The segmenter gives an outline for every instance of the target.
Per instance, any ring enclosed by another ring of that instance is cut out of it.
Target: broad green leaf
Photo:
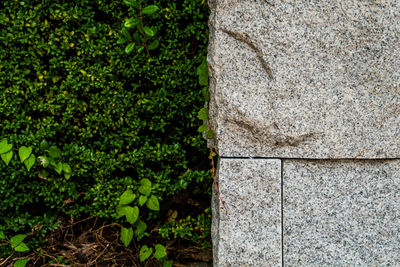
[[[139,192],[146,196],[149,196],[151,193],[152,188],[151,187],[152,184],[150,180],[146,178],[142,178],[144,179],[141,179],[139,189],[138,187]]]
[[[117,44],[123,44],[127,42],[128,41],[124,38],[122,37],[117,40]]]
[[[128,54],[132,52],[135,46],[135,43],[131,43],[127,45],[125,49],[125,52]]]
[[[197,116],[200,120],[204,120],[208,119],[208,109],[206,108],[201,108],[198,113],[198,116]]]
[[[21,234],[17,234],[19,235],[14,235],[16,236],[11,237],[10,242],[11,244],[11,248],[14,248],[18,246],[27,236],[28,235]]]
[[[0,154],[2,154],[8,152],[12,149],[13,145],[12,144],[8,144],[8,143],[7,139],[3,139],[0,143]]]
[[[134,230],[135,236],[139,236],[143,234],[145,231],[147,227],[146,223],[144,221],[140,220],[135,224],[137,224],[136,227],[135,232]]]
[[[149,258],[151,255],[153,251],[153,249],[148,247],[146,246],[148,245],[145,245],[141,247],[139,255],[140,255],[140,261],[142,262]]]
[[[140,195],[138,202],[139,205],[142,206],[146,203],[147,199],[147,196],[143,195]]]
[[[159,202],[157,198],[153,195],[151,195],[148,199],[146,203],[146,206],[150,209],[155,211],[159,211]]]
[[[159,44],[159,41],[157,40],[152,41],[148,46],[149,51],[150,50],[154,50],[154,49],[158,48]]]
[[[155,35],[154,31],[150,28],[146,26],[142,28],[144,29],[143,30],[146,35],[151,37]]]
[[[24,146],[20,147],[18,152],[19,156],[21,162],[23,162],[31,155],[32,151],[32,147],[27,147]]]
[[[146,196],[149,196],[150,195],[152,190],[151,186],[144,185],[140,185],[142,186],[139,186],[138,191],[139,189],[139,192]]]
[[[62,170],[63,166],[61,162],[59,162],[54,164],[53,164],[55,171],[59,174],[63,173],[62,172]]]
[[[121,231],[121,240],[125,246],[126,247],[128,247],[132,240],[133,236],[133,229],[131,228],[125,228],[123,227]]]
[[[0,239],[5,239],[6,238],[4,232],[2,231],[0,231]]]
[[[35,163],[35,156],[36,155],[32,154],[24,161],[24,164],[26,167],[29,172],[30,170]]]
[[[38,158],[40,162],[41,165],[46,168],[49,164],[50,163],[47,157],[45,156],[39,156]]]
[[[163,267],[173,267],[173,261],[171,260],[167,260],[169,261],[164,261],[163,263]]]
[[[136,197],[136,196],[133,192],[133,191],[129,189],[127,190],[121,195],[120,199],[119,204],[122,205],[130,204]]]
[[[214,133],[212,130],[207,130],[206,133],[206,138],[209,139],[213,138],[215,134]]]
[[[15,251],[19,252],[23,252],[28,251],[30,250],[27,245],[23,242],[22,241],[19,245],[14,248],[15,250]]]
[[[144,185],[151,186],[152,184],[150,180],[146,178],[142,178],[144,179],[141,179],[139,183],[142,185]]]
[[[197,74],[199,77],[199,84],[203,86],[207,86],[208,84],[208,67],[207,62],[205,56],[202,63],[197,69]]]
[[[134,27],[140,24],[140,19],[138,18],[129,18],[131,19],[127,19],[124,24],[125,27],[130,28]]]
[[[49,149],[49,156],[55,159],[60,157],[61,155],[61,150],[56,146],[51,146]]]
[[[164,246],[160,244],[156,244],[155,246],[155,250],[154,257],[157,259],[161,259],[167,256],[167,254],[165,246]]]
[[[155,13],[159,8],[155,5],[149,5],[142,9],[142,13],[145,14],[149,15]]]
[[[69,179],[71,177],[72,171],[71,166],[70,168],[69,164],[65,163],[62,163],[62,170],[64,171],[64,175],[65,179]]]
[[[208,126],[205,124],[201,125],[198,129],[198,132],[203,132],[207,130],[208,130]]]
[[[48,143],[47,141],[43,140],[40,144],[40,149],[44,151],[44,150],[48,149],[49,144]]]
[[[14,262],[14,267],[25,267],[27,263],[28,263],[30,259],[20,259]]]
[[[119,218],[125,215],[125,209],[124,209],[126,206],[117,205],[116,209],[117,215],[118,219]]]
[[[127,208],[125,210],[125,215],[127,220],[130,224],[134,224],[138,218],[139,214],[139,208],[137,206],[131,207],[132,206],[127,206]]]
[[[11,160],[13,156],[13,151],[11,150],[6,153],[4,153],[0,155],[2,160],[3,160],[8,167],[9,163]]]
[[[210,97],[208,87],[203,87],[202,92],[203,96],[205,101],[208,102],[210,101]]]

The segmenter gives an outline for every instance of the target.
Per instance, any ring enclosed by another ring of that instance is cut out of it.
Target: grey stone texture
[[[381,161],[369,160],[350,161],[346,160],[329,161],[297,160],[283,160],[283,167],[283,244],[284,266],[400,266],[400,160]]]
[[[227,204],[225,210],[215,192],[212,203],[214,212],[212,230],[214,262],[214,266],[281,266],[282,255],[281,224],[281,160],[257,159],[250,160],[232,159],[220,159],[218,169],[219,188],[222,200]]]
[[[210,42],[208,60],[209,64],[211,97],[210,106],[211,123],[216,135],[216,146],[221,157],[316,158],[400,158],[400,1],[395,0],[210,0],[211,13],[210,20]]]

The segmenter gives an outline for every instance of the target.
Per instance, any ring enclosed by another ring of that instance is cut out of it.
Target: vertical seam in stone
[[[284,205],[284,194],[283,196],[284,191],[282,190],[284,190],[283,172],[283,168],[284,160],[282,159],[280,159],[281,167],[280,169],[281,173],[281,255],[282,267],[284,267],[284,220],[283,222],[284,218],[283,212],[284,210],[283,203]]]

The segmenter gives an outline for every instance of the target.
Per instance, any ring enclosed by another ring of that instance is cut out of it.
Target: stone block
[[[220,156],[229,157],[314,158],[400,158],[400,1],[394,0],[377,1],[356,0],[342,1],[320,0],[210,0],[211,13],[210,20],[210,41],[208,58],[210,74],[210,88],[211,94],[210,111],[211,123],[216,134],[216,145]]]
[[[284,160],[282,164],[283,172],[283,244],[284,266],[400,266],[400,160],[377,161],[373,160],[340,160],[336,161],[312,160]]]
[[[214,192],[213,197],[213,222],[212,229],[214,261],[214,266],[224,267],[229,266],[281,266],[282,253],[281,242],[281,161],[265,159],[220,159],[218,169],[218,180],[222,200],[226,202],[227,213]]]

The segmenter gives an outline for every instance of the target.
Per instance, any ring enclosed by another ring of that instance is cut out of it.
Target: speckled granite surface
[[[212,228],[214,263],[215,267],[236,266],[281,266],[281,160],[255,159],[251,160],[231,159],[220,159],[218,176],[221,198],[225,201],[228,215],[214,193],[213,202],[213,223]]]
[[[210,106],[211,121],[217,136],[217,147],[220,156],[231,157],[322,158],[400,158],[400,0],[284,0],[209,0],[211,11],[209,56],[211,101]]]
[[[325,161],[283,160],[283,193],[284,197],[283,206],[283,222],[284,266],[400,266],[400,160],[384,161]]]

